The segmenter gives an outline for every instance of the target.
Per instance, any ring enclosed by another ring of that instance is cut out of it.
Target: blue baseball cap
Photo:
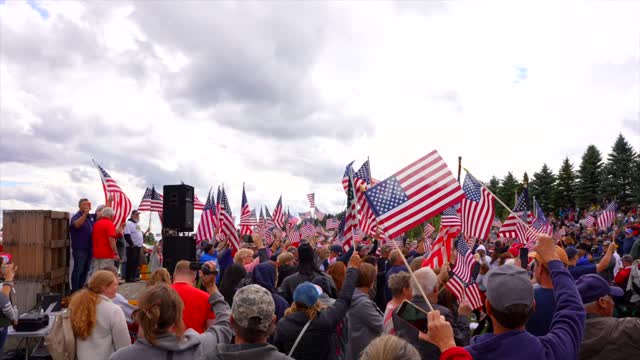
[[[624,291],[621,288],[609,285],[606,280],[597,274],[587,274],[582,276],[575,282],[582,299],[583,304],[587,304],[595,301],[602,297],[609,295],[616,297],[620,297],[624,295]]]
[[[318,301],[319,295],[322,293],[319,291],[317,286],[309,282],[304,282],[297,287],[294,292],[293,297],[294,302],[301,303],[309,307],[313,306]]]
[[[565,250],[569,259],[570,259],[576,256],[578,252],[576,248],[573,246],[568,246]]]

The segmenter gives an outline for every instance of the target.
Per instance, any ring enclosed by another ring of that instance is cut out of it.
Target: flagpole
[[[479,180],[466,168],[464,168],[465,172],[484,187],[486,190],[488,192],[512,215],[521,223],[525,225],[528,229],[531,226],[524,221],[518,215],[514,213],[510,207],[509,207],[488,188],[484,183]]]
[[[458,173],[457,180],[459,184],[460,182],[461,172],[462,166],[461,168],[461,163],[462,157],[460,156],[458,156]]]

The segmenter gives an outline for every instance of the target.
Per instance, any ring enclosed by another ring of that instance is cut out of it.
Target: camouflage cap
[[[264,288],[258,285],[253,284],[240,288],[233,297],[232,314],[235,323],[244,328],[256,328],[262,331],[268,331],[270,323],[271,325],[275,311],[275,305],[271,293]],[[255,318],[257,320],[250,320]]]

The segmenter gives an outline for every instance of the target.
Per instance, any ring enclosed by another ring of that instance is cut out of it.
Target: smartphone
[[[424,332],[428,332],[428,323],[427,312],[414,304],[406,300],[404,300],[399,307],[397,311],[397,315],[409,323],[414,327],[420,331]]]
[[[523,247],[519,249],[519,258],[521,263],[521,267],[524,269],[527,269],[529,249],[525,247]]]
[[[217,270],[215,271],[211,271],[210,268],[203,263],[201,262],[190,262],[190,270],[192,271],[196,271],[201,270],[205,276],[213,274],[217,274]]]

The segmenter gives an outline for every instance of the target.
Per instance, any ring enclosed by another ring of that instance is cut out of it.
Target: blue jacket
[[[559,260],[548,262],[547,266],[551,272],[556,304],[556,309],[548,335],[537,337],[526,331],[520,330],[511,331],[499,335],[487,334],[473,338],[470,345],[464,348],[472,355],[474,360],[504,359],[533,360],[544,359],[548,360],[559,359],[576,359],[583,335],[585,320],[585,313],[581,299],[574,282],[571,276]]]
[[[277,294],[275,286],[276,280],[276,268],[274,264],[270,262],[264,262],[256,265],[252,273],[252,282],[270,291],[275,305],[275,313],[278,321],[284,316],[285,311],[289,306],[288,302],[281,296]]]

